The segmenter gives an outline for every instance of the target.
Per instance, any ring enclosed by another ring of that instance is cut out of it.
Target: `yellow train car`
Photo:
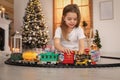
[[[24,61],[27,62],[37,62],[38,61],[37,56],[38,54],[34,51],[28,50],[30,51],[26,51],[22,53],[24,54],[22,56]]]

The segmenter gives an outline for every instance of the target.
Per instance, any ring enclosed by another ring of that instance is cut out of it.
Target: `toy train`
[[[86,53],[84,54],[80,54],[82,55],[76,54],[76,52],[74,51],[72,52],[68,54],[69,53],[57,52],[59,53],[51,52],[44,52],[39,54],[34,51],[25,51],[27,52],[19,53],[12,53],[10,59],[11,61],[16,62],[28,64],[28,63],[31,64],[36,64],[51,65],[51,64],[58,65],[58,64],[65,65],[71,65],[82,66],[80,65],[84,66],[82,65],[86,66],[91,65],[95,65],[95,63],[91,58],[91,54],[90,56],[86,50]]]

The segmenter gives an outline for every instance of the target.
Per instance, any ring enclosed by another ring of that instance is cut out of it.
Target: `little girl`
[[[79,51],[79,54],[83,54],[84,52],[84,40],[85,36],[82,28],[79,26],[81,17],[80,14],[79,7],[75,4],[70,4],[66,6],[65,6],[63,10],[61,22],[60,27],[57,27],[56,31],[55,32],[54,41],[54,45],[57,50],[62,51],[67,53],[71,53],[71,51],[75,50]]]

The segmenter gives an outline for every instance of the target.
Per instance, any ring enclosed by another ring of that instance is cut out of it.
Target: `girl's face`
[[[74,12],[69,12],[65,15],[67,16],[63,16],[65,17],[63,18],[65,22],[69,29],[70,27],[71,29],[74,28],[77,23],[77,14]]]

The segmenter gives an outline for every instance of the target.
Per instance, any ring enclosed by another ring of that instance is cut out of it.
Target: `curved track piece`
[[[120,60],[120,57],[115,57],[105,56],[101,56],[101,58],[105,58],[112,59],[116,59]]]
[[[26,63],[16,62],[12,61],[9,59],[5,61],[5,64],[13,65],[20,66],[25,66],[34,67],[38,67],[51,68],[99,68],[103,67],[101,68],[112,67],[120,67],[120,63],[116,63],[106,64],[102,64],[90,65],[86,66],[82,65],[81,66],[71,65],[67,65],[59,64],[55,65],[51,64],[38,64]],[[120,61],[120,58],[110,57],[105,56],[101,56],[101,58],[105,58],[114,59],[119,59]]]

